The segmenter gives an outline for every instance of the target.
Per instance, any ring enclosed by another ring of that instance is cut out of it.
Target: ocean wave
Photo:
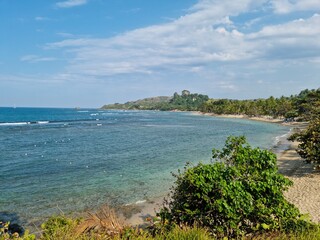
[[[27,125],[32,123],[30,122],[6,122],[4,123],[0,123],[0,126],[12,126]]]
[[[138,202],[137,200],[135,204],[138,204],[136,205],[146,203],[146,200],[138,200]]]
[[[186,125],[176,125],[160,124],[146,124],[142,126],[148,127],[152,127],[165,128],[191,128],[194,126]]]
[[[274,145],[278,145],[281,141],[286,140],[287,140],[288,136],[291,134],[291,128],[290,131],[282,135],[278,136],[277,135],[274,139]]]
[[[37,121],[19,122],[0,122],[0,126],[18,126],[29,125],[46,124],[62,124],[66,125],[69,123],[83,122],[87,122],[100,121],[100,119],[79,119],[77,120],[62,120],[44,121]]]
[[[143,204],[147,202],[147,200],[139,200],[134,203],[128,203],[123,206],[129,206]]]
[[[47,124],[51,122],[48,121],[37,121],[38,124]]]

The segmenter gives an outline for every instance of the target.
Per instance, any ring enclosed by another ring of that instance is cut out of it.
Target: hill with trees
[[[134,101],[130,101],[122,104],[120,103],[111,104],[105,105],[101,108],[103,109],[116,109],[135,110],[147,110],[156,109],[163,104],[168,104],[172,97],[164,96],[157,96],[159,97],[154,97],[142,99]]]
[[[163,96],[159,97],[147,98],[140,100],[127,102],[123,104],[117,103],[103,106],[102,109],[116,109],[137,110],[155,110],[168,111],[172,110],[189,111],[197,111],[205,102],[209,100],[209,96],[195,93],[191,93],[187,90],[183,90],[180,96],[177,92],[171,97],[167,97]]]

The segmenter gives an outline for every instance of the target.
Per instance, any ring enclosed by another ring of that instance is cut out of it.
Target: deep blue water
[[[91,209],[103,204],[121,205],[162,196],[168,192],[173,180],[171,173],[183,168],[186,162],[209,162],[212,147],[221,148],[228,135],[245,135],[252,145],[264,148],[270,148],[276,142],[276,137],[284,134],[289,131],[288,127],[273,124],[237,119],[227,119],[193,115],[189,113],[146,111],[127,111],[84,109],[0,108],[0,215],[6,213],[13,214],[26,223],[36,222],[61,210],[66,213]]]

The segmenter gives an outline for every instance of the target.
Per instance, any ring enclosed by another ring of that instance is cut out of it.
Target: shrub
[[[20,240],[35,240],[35,235],[33,234],[29,234],[29,232],[28,230],[24,231],[21,235],[17,232],[12,230],[12,226],[16,224],[10,225],[10,222],[4,222],[0,221],[0,240],[7,240],[11,239]]]
[[[75,227],[79,222],[78,220],[74,220],[70,218],[63,216],[51,216],[46,222],[41,225],[42,230],[43,230],[42,234],[41,239],[45,240],[58,239],[73,239],[70,237],[74,234],[71,234],[73,230]]]
[[[306,130],[299,133],[296,133],[290,136],[288,139],[292,141],[296,140],[301,143],[299,143],[297,151],[300,156],[305,159],[307,163],[315,163],[319,165],[320,167],[320,118],[316,118],[310,122]]]
[[[216,236],[238,236],[257,231],[282,229],[280,228],[284,227],[288,230],[296,222],[304,220],[299,220],[299,210],[287,201],[284,197],[283,192],[293,183],[278,173],[275,154],[269,151],[256,148],[251,148],[244,137],[229,137],[226,142],[225,146],[221,151],[213,148],[213,163],[209,164],[204,164],[200,163],[193,167],[186,166],[183,172],[177,173],[175,184],[171,192],[171,196],[159,213],[163,222],[192,225],[197,224],[204,227],[208,227]]]

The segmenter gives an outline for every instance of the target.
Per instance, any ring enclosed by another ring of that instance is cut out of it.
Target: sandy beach
[[[309,214],[312,221],[316,222],[320,222],[320,171],[314,170],[312,164],[306,164],[297,153],[295,149],[297,148],[298,144],[297,142],[292,143],[285,139],[282,139],[274,150],[278,158],[278,162],[279,172],[293,181],[293,185],[285,194],[286,198],[298,208],[304,214]],[[146,218],[154,216],[161,206],[163,198],[161,198],[151,201],[135,205],[139,210],[126,220],[126,224],[135,226],[144,224]],[[230,118],[239,118],[289,125],[296,129],[301,129],[305,128],[307,123],[297,123],[295,122],[287,123],[280,119],[272,119],[264,117],[256,118],[249,118],[245,116],[235,115],[226,115]],[[194,112],[194,114],[203,114],[198,112]],[[219,117],[225,117],[224,115]]]
[[[292,143],[289,149],[284,151],[278,155],[278,160],[279,172],[286,176],[293,181],[293,185],[285,194],[286,198],[298,208],[304,214],[309,214],[312,221],[316,222],[320,222],[320,171],[313,170],[313,164],[306,164],[300,157],[295,150],[298,144],[296,143]]]

